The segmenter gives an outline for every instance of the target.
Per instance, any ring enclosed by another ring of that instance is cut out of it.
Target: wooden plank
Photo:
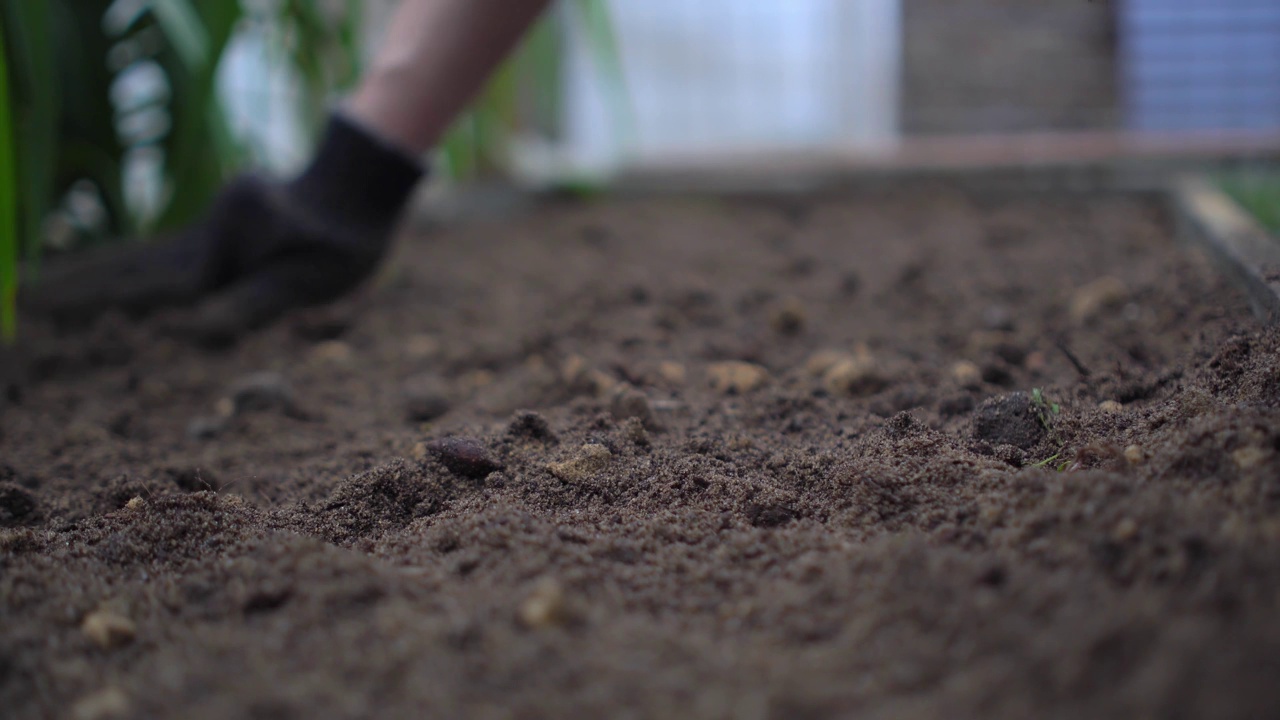
[[[1174,182],[1173,199],[1184,230],[1183,236],[1206,250],[1228,276],[1247,293],[1255,315],[1266,322],[1280,322],[1280,240],[1261,227],[1253,217],[1219,189],[1199,177],[1183,177]]]
[[[924,178],[970,178],[984,187],[993,185],[1029,188],[1167,192],[1170,176],[1233,160],[1280,160],[1280,131],[1148,133],[1101,131],[1002,135],[912,136],[888,148],[833,147],[824,149],[676,155],[630,163],[610,183],[611,190],[681,192],[745,190],[813,190],[866,182]]]

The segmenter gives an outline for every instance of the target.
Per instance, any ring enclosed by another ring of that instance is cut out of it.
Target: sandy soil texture
[[[955,717],[1277,717],[1280,701],[1280,333],[1254,324],[1241,297],[1175,241],[1161,204],[1141,197],[967,194],[944,186],[805,198],[670,198],[551,204],[526,217],[409,233],[392,268],[362,295],[291,319],[213,355],[166,340],[146,324],[111,318],[72,334],[30,325],[29,382],[5,388],[0,439],[0,715],[13,718],[696,717],[700,718]]]

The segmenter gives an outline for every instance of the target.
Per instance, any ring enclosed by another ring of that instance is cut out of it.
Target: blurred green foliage
[[[1280,234],[1280,168],[1252,168],[1228,173],[1222,176],[1219,182],[1224,191],[1243,207],[1255,216],[1262,225],[1273,233]]]
[[[509,156],[511,140],[531,130],[557,131],[562,101],[564,64],[568,39],[567,25],[574,27],[585,42],[587,53],[599,72],[614,119],[621,131],[630,122],[630,111],[615,28],[606,0],[569,0],[564,4],[565,14],[558,17],[550,13],[534,27],[510,60],[497,71],[471,108],[460,117],[441,143],[444,173],[455,180],[504,173]]]

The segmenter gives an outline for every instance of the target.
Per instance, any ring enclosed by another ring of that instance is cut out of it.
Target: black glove
[[[136,316],[175,307],[163,317],[161,327],[204,344],[226,344],[245,332],[269,323],[291,308],[329,302],[350,290],[371,274],[385,254],[403,206],[423,173],[419,162],[336,113],[330,119],[313,162],[299,177],[287,182],[273,182],[248,174],[228,183],[202,220],[170,239],[129,247],[111,247],[47,265],[38,284],[20,294],[20,308],[67,322],[84,322],[109,309],[119,309]]]

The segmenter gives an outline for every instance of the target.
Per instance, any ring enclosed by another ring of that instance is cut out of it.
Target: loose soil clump
[[[373,287],[320,313],[303,313],[215,355],[169,341],[154,326],[113,317],[79,332],[28,323],[24,381],[7,383],[0,428],[0,704],[6,717],[895,717],[1271,717],[1280,715],[1280,333],[1254,324],[1245,302],[1201,260],[1176,246],[1162,205],[1141,197],[967,194],[944,186],[922,186],[781,203],[767,198],[655,199],[548,205],[523,218],[406,234],[399,255]]]

